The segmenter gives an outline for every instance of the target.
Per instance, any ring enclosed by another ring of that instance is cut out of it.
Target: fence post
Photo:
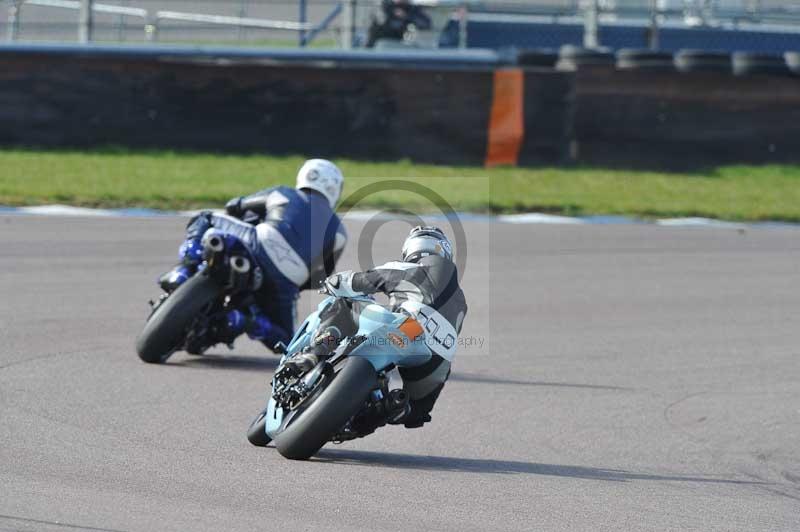
[[[299,13],[298,20],[301,24],[305,24],[307,21],[307,0],[299,0]],[[303,29],[298,32],[299,36],[299,47],[306,47],[306,31]]]
[[[599,46],[598,31],[598,0],[583,0],[584,20],[584,34],[583,43],[585,48],[595,48]]]
[[[19,34],[20,21],[19,18],[23,0],[11,0],[9,7],[7,26],[7,40],[10,42],[17,41]]]
[[[78,41],[81,43],[88,43],[92,41],[93,37],[93,19],[92,6],[95,0],[80,0],[79,20]]]
[[[342,21],[342,45],[344,49],[352,49],[354,42],[354,36],[356,28],[356,20],[357,0],[344,0],[344,11]]]
[[[148,42],[154,42],[158,40],[158,27],[159,23],[158,16],[158,11],[154,12],[148,10],[144,28],[145,32],[145,40]]]
[[[651,0],[651,14],[650,27],[648,37],[648,42],[650,50],[658,50],[660,46],[659,36],[658,13],[658,0]]]
[[[468,5],[465,1],[459,9],[458,30],[459,30],[458,45],[459,48],[467,48],[467,41],[468,37],[467,33],[468,17]]]

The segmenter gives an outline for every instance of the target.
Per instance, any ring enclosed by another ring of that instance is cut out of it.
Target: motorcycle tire
[[[735,52],[733,55],[733,70],[735,75],[740,76],[755,76],[760,75],[782,77],[793,75],[790,69],[786,62],[785,57],[777,55],[748,52]]]
[[[143,362],[152,363],[164,363],[172,353],[180,347],[184,342],[187,329],[201,310],[219,296],[220,287],[214,280],[204,274],[198,274],[188,280],[176,289],[166,300],[162,302],[149,318],[138,338],[136,344],[137,353]]]
[[[270,443],[271,439],[265,432],[266,420],[266,410],[263,410],[252,422],[247,433],[247,439],[253,446],[264,447]]]
[[[684,49],[676,53],[674,59],[676,67],[680,72],[686,73],[707,72],[729,74],[733,74],[731,53],[720,51],[697,50],[689,49]]]
[[[305,460],[311,457],[343,427],[347,421],[361,409],[367,399],[370,392],[377,387],[377,375],[370,361],[360,357],[350,357],[344,361],[342,368],[313,402],[275,438],[274,443],[280,454],[288,459]]]

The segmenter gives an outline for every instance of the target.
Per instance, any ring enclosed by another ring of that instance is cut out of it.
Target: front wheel
[[[345,360],[342,368],[334,377],[330,383],[303,412],[275,437],[275,446],[281,455],[290,459],[305,460],[311,457],[343,427],[348,420],[362,408],[371,390],[377,387],[377,375],[371,363],[363,357],[350,357]]]
[[[196,275],[185,282],[173,292],[160,304],[149,318],[137,340],[136,347],[139,357],[144,361],[150,363],[161,363],[167,360],[171,354],[183,344],[187,330],[201,310],[216,299],[220,292],[220,287],[213,279],[201,273]]]
[[[267,446],[271,440],[265,431],[266,425],[266,408],[252,421],[247,433],[247,439],[253,446],[263,447]]]

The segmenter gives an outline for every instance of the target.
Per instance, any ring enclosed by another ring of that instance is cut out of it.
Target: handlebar
[[[320,288],[318,291],[319,294],[324,294],[341,299],[344,299],[352,301],[358,301],[368,303],[373,303],[376,301],[374,297],[370,295],[360,295],[351,297],[345,296],[334,296],[328,293],[324,288]]]

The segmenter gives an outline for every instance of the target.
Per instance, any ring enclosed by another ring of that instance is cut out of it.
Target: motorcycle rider
[[[403,423],[406,428],[416,428],[431,420],[430,413],[450,373],[451,365],[467,308],[465,297],[459,285],[457,268],[454,263],[451,243],[439,227],[419,226],[411,230],[402,247],[401,261],[390,262],[364,272],[345,271],[328,277],[324,283],[324,289],[328,294],[339,297],[349,297],[380,292],[388,294],[391,311],[409,314],[425,328],[425,340],[432,353],[431,360],[419,366],[399,369],[411,407],[403,417],[388,420],[393,424]],[[337,300],[320,314],[321,322],[311,348],[294,356],[289,362],[303,369],[315,366],[319,355],[325,355],[340,338],[354,334],[357,329],[352,313],[342,300]]]
[[[411,0],[382,0],[380,11],[373,15],[371,24],[368,30],[366,48],[374,47],[377,41],[382,39],[402,41],[408,30],[412,27],[418,30],[429,30],[432,26],[432,20],[421,6],[415,5]]]
[[[202,261],[202,239],[207,232],[216,230],[237,236],[251,251],[263,273],[263,283],[245,310],[233,310],[212,320],[212,342],[230,343],[243,332],[252,339],[259,340],[272,350],[278,342],[288,342],[294,329],[295,305],[300,290],[318,286],[319,282],[332,272],[345,247],[347,236],[343,225],[334,210],[341,194],[344,178],[339,168],[332,162],[322,159],[311,159],[304,163],[297,174],[296,187],[278,186],[268,188],[250,195],[231,199],[225,206],[225,214],[203,211],[189,221],[185,242],[179,248],[180,264],[158,280],[164,290],[171,292],[197,271]]]

